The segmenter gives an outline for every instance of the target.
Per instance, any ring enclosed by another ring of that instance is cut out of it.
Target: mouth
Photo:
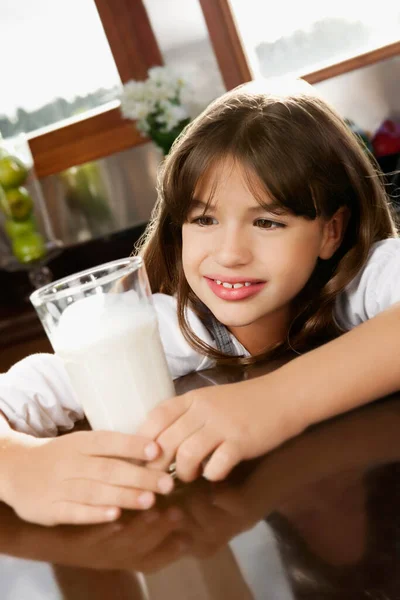
[[[245,299],[258,293],[264,288],[267,282],[250,278],[246,279],[240,278],[225,277],[220,279],[219,277],[211,277],[205,276],[208,285],[215,295],[221,299],[235,301]]]

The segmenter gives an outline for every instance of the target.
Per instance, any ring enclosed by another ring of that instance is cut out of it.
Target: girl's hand
[[[243,382],[194,390],[166,401],[153,410],[140,430],[140,434],[157,441],[163,450],[163,456],[152,464],[151,468],[165,468],[175,460],[177,476],[184,481],[192,481],[198,476],[202,462],[210,457],[203,474],[207,479],[215,481],[225,478],[234,466],[244,459],[249,459],[261,455],[275,447],[290,437],[301,432],[304,428],[300,422],[299,411],[289,403],[277,398],[272,388],[268,386],[270,374],[259,378]]]
[[[169,493],[173,487],[173,481],[170,476],[158,470],[153,470],[134,464],[132,460],[147,461],[156,458],[160,452],[158,445],[143,437],[113,432],[100,431],[71,433],[55,439],[39,439],[13,432],[2,444],[0,459],[0,497],[13,508],[18,515],[25,520],[44,525],[97,523],[115,520],[120,514],[120,509],[147,509],[155,503],[154,492]]]

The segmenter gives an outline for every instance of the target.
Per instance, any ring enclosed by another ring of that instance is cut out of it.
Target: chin
[[[245,316],[245,315],[241,316],[236,314],[232,316],[228,314],[228,311],[211,311],[216,319],[222,324],[227,327],[244,327],[252,324],[258,317],[253,317],[249,315]]]
[[[222,325],[223,325],[228,328],[236,328],[245,327],[253,324],[255,322],[252,320],[233,320],[235,319],[229,320],[228,319],[220,320],[218,319]]]

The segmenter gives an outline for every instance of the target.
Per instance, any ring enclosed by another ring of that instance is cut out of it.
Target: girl
[[[154,218],[140,250],[147,267],[170,371],[174,377],[220,364],[239,366],[296,354],[296,358],[267,375],[237,383],[196,390],[163,403],[152,412],[137,437],[105,432],[84,432],[42,441],[31,436],[55,435],[57,428],[69,429],[82,415],[61,361],[53,355],[35,355],[14,366],[0,381],[0,409],[5,417],[0,496],[24,518],[44,523],[101,521],[118,517],[120,507],[149,507],[154,501],[154,491],[169,492],[173,486],[170,477],[161,473],[175,459],[178,477],[189,482],[199,474],[204,459],[209,458],[203,474],[210,480],[223,479],[237,462],[265,453],[312,424],[400,389],[399,351],[400,293],[400,245],[384,191],[370,159],[336,113],[319,98],[302,91],[273,95],[249,86],[240,87],[217,100],[184,131],[164,163]],[[114,457],[155,458],[146,469]],[[26,474],[28,460],[34,470]]]

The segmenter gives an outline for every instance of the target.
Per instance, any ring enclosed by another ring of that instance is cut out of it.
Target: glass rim
[[[117,277],[121,277],[139,269],[144,264],[142,258],[137,256],[127,257],[128,258],[119,259],[98,265],[72,274],[52,282],[34,291],[30,296],[30,300],[34,307],[39,307],[45,302],[51,300],[57,300],[78,292],[82,292],[88,290],[95,285],[102,285],[111,281]],[[62,285],[79,278],[110,268],[119,266],[123,267],[115,271],[105,274],[94,281],[91,281],[84,284],[78,284],[67,288],[54,291],[54,287]]]

